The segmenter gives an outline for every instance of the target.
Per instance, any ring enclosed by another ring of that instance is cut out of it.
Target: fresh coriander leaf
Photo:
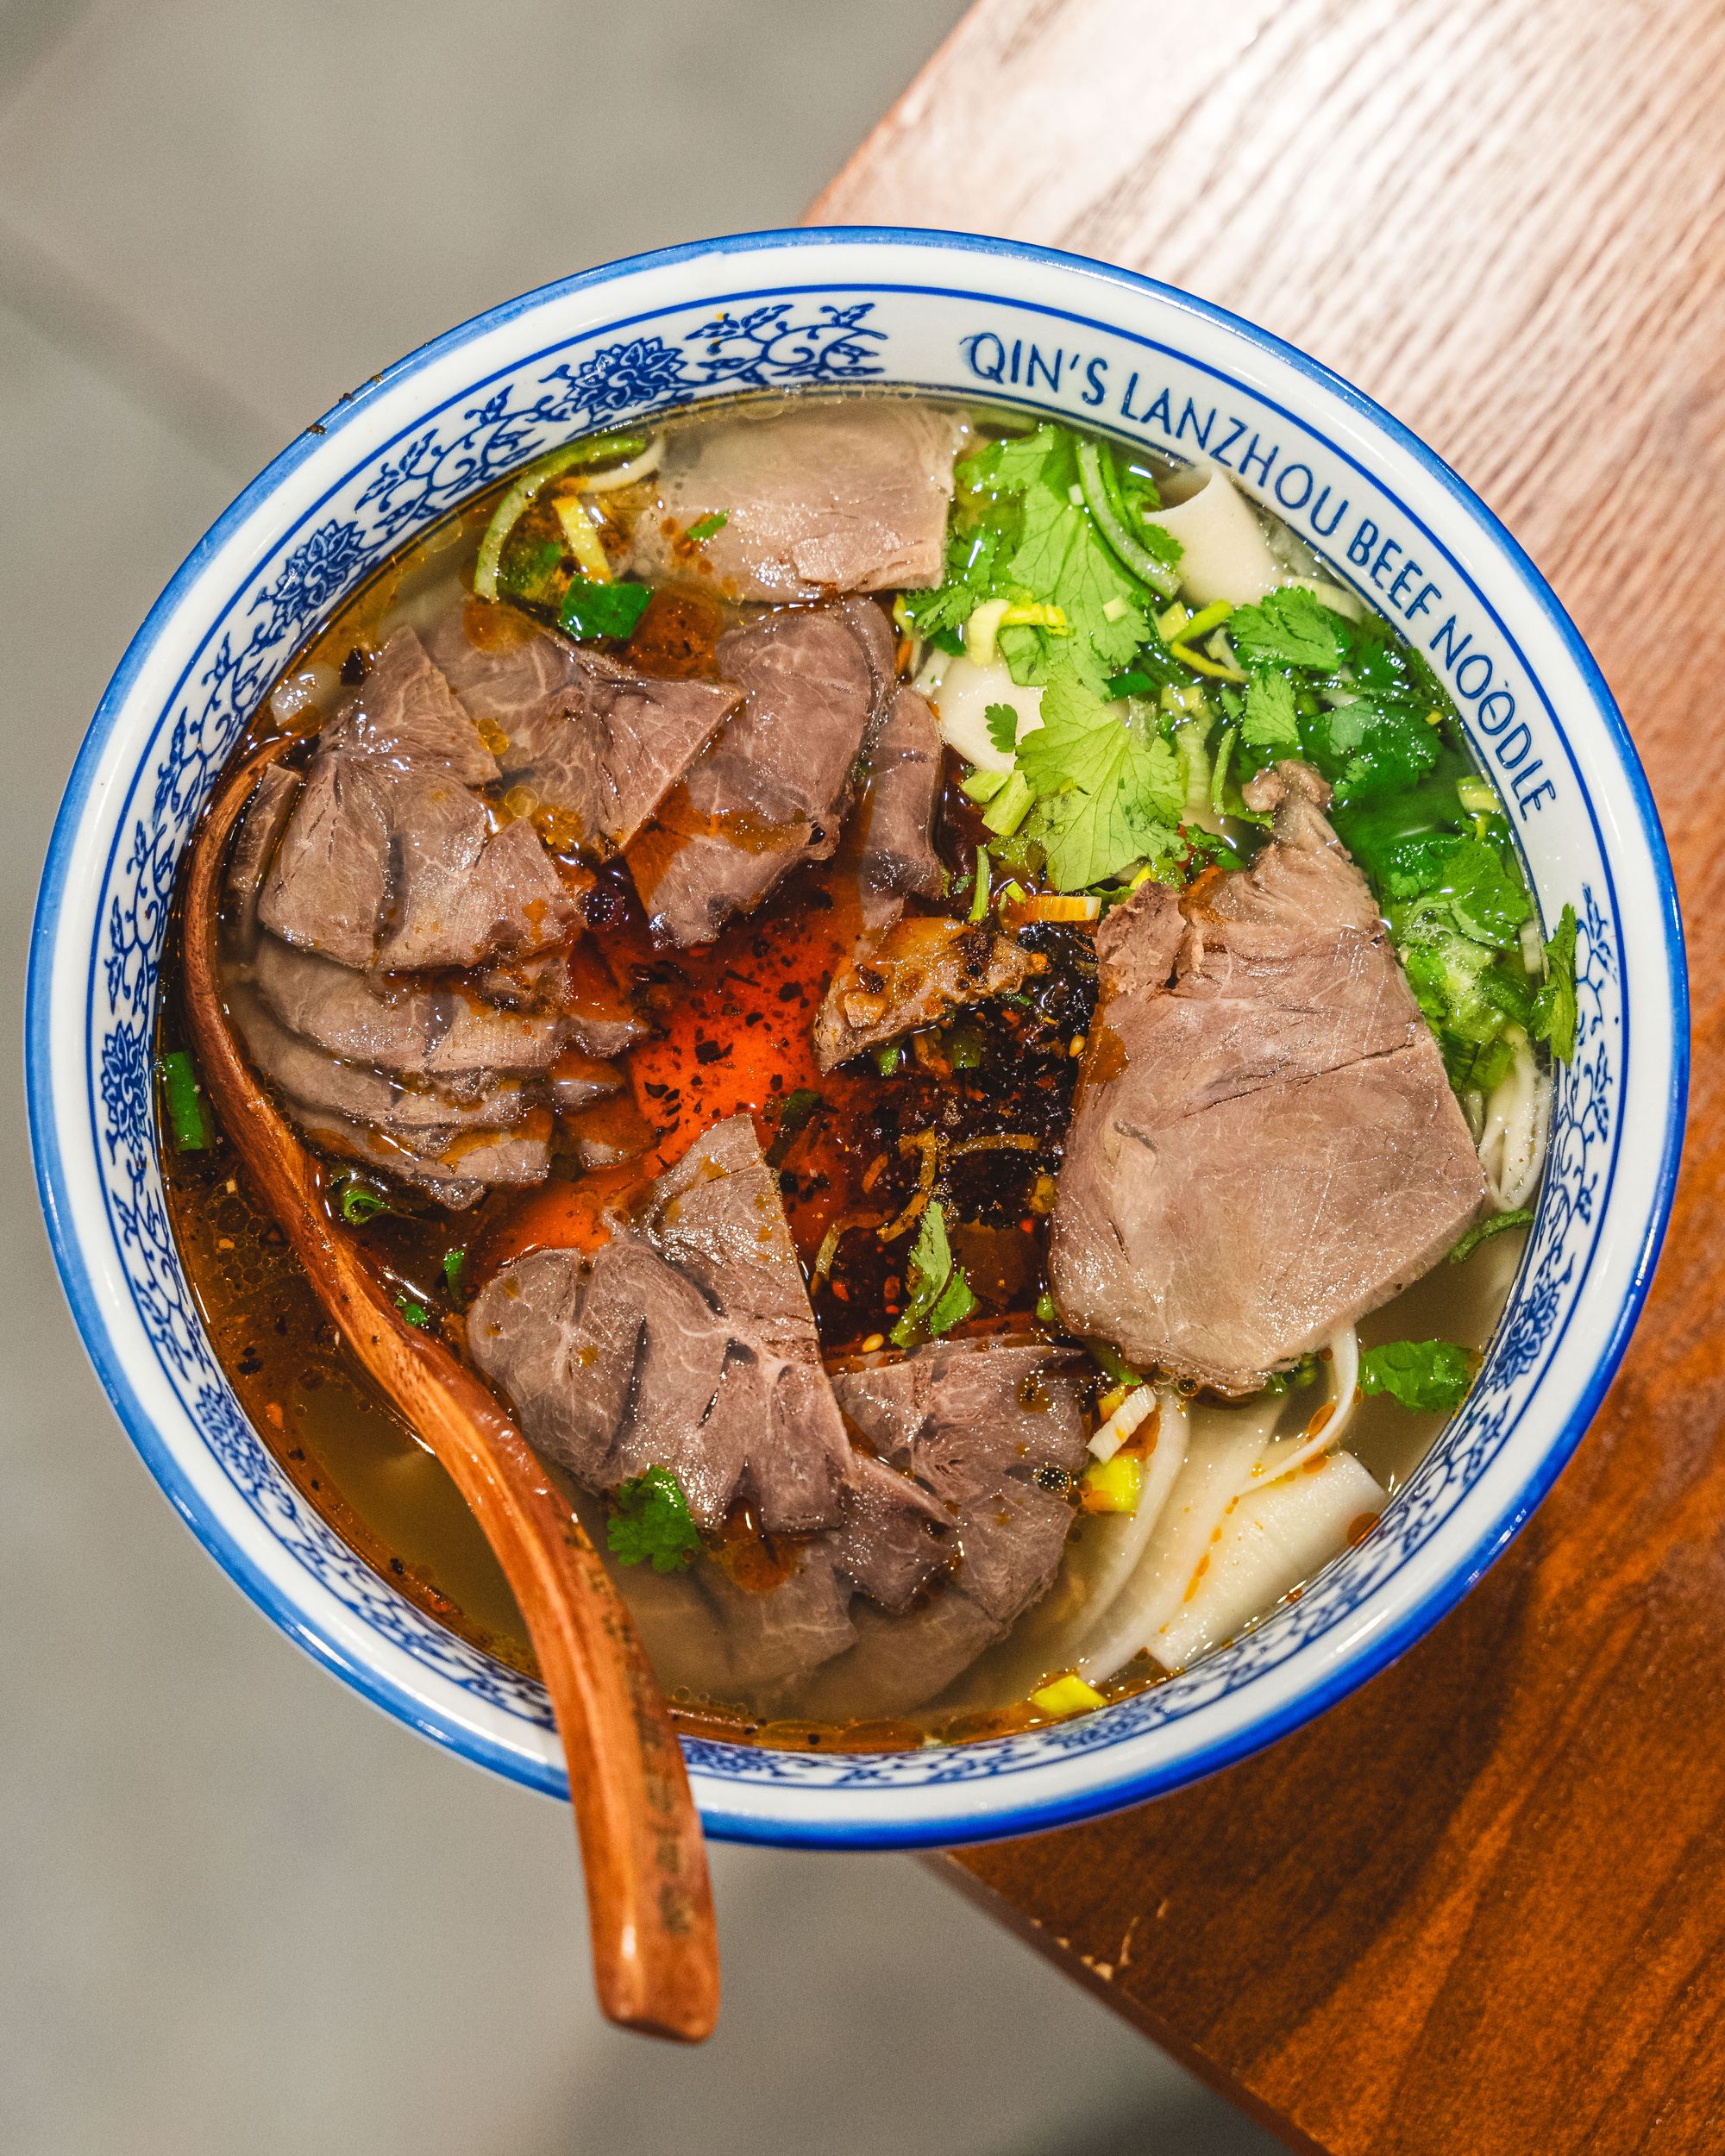
[[[1494,1214],[1477,1223],[1462,1236],[1449,1253],[1450,1263],[1461,1263],[1484,1242],[1505,1231],[1531,1225],[1534,1216],[1531,1208],[1519,1207]]]
[[[459,1295],[461,1291],[461,1282],[467,1257],[466,1248],[454,1248],[446,1252],[442,1262],[442,1269],[451,1294]]]
[[[1132,522],[1134,534],[1150,554],[1165,567],[1176,568],[1184,552],[1182,542],[1162,524],[1145,522],[1140,519]]]
[[[1057,638],[1043,630],[1014,627],[1002,631],[1000,648],[1016,680],[1045,679],[1057,647],[1096,688],[1128,663],[1151,633],[1140,601],[1145,595],[1101,539],[1087,511],[1047,488],[1038,488],[1026,495],[1020,540],[1005,573],[1009,580],[1042,602],[1060,606],[1068,627]]]
[[[1019,750],[1019,767],[1039,797],[1072,786],[1094,793],[1125,786],[1144,815],[1174,825],[1183,805],[1177,757],[1170,743],[1157,736],[1146,740],[1120,710],[1069,672],[1061,672],[1046,685],[1040,707],[1043,725],[1026,736]]]
[[[1004,703],[991,703],[985,707],[984,718],[990,741],[1001,754],[1011,755],[1015,751],[1020,716],[1013,705]]]
[[[1340,665],[1346,645],[1348,624],[1302,586],[1290,586],[1270,592],[1260,603],[1235,609],[1228,624],[1230,637],[1245,667],[1290,666],[1331,674]]]
[[[725,527],[729,520],[729,511],[718,511],[703,516],[687,528],[686,536],[692,543],[701,544],[714,536]]]
[[[624,582],[599,583],[579,576],[572,580],[559,612],[560,625],[578,641],[601,637],[625,639],[631,636],[653,593],[650,586]]]
[[[686,1568],[699,1552],[699,1539],[681,1488],[671,1471],[656,1463],[637,1477],[624,1481],[614,1492],[607,1526],[607,1546],[622,1564],[632,1565],[649,1561],[656,1572],[668,1573]]]
[[[1547,975],[1534,1000],[1532,1027],[1534,1036],[1548,1043],[1555,1058],[1566,1063],[1574,1059],[1578,1018],[1576,977],[1578,919],[1572,905],[1565,905],[1557,929],[1545,944]]]
[[[1481,840],[1464,837],[1454,842],[1444,866],[1442,889],[1448,899],[1451,913],[1463,931],[1502,949],[1516,941],[1521,926],[1533,912],[1531,898],[1519,873],[1510,874],[1496,849]]]
[[[405,1294],[396,1296],[395,1306],[405,1322],[419,1329],[430,1329],[433,1321],[430,1312],[424,1305]]]
[[[1308,755],[1333,787],[1335,801],[1342,805],[1412,787],[1436,766],[1442,745],[1437,730],[1409,706],[1358,698],[1320,711],[1302,723],[1301,736]]]
[[[1057,426],[1044,423],[1032,434],[994,441],[965,461],[960,470],[964,485],[975,491],[1021,495],[1035,486],[1070,484],[1075,452],[1070,435]]]
[[[934,1200],[925,1209],[906,1265],[906,1282],[911,1293],[906,1307],[890,1336],[900,1347],[912,1345],[920,1334],[932,1337],[950,1330],[976,1306],[964,1273],[953,1261],[940,1200]]]
[[[1271,673],[1255,675],[1247,684],[1239,737],[1246,747],[1271,760],[1284,755],[1298,756],[1302,748],[1292,682],[1283,674]]]
[[[1465,1349],[1446,1341],[1389,1343],[1362,1353],[1359,1364],[1359,1386],[1366,1395],[1389,1394],[1406,1408],[1423,1413],[1453,1413],[1465,1397],[1471,1382],[1471,1361]]]
[[[975,608],[990,595],[1000,541],[1000,532],[990,526],[966,532],[955,530],[949,537],[944,581],[932,591],[903,592],[899,602],[905,616],[917,631],[943,648],[956,652],[963,649],[958,635]]]
[[[1025,830],[1044,850],[1048,874],[1060,891],[1079,891],[1120,874],[1139,861],[1164,859],[1179,846],[1178,824],[1184,799],[1178,758],[1171,744],[1158,736],[1145,740],[1120,710],[1067,672],[1052,679],[1043,693],[1041,728],[1026,736],[1019,749],[1019,769],[1038,799]]]

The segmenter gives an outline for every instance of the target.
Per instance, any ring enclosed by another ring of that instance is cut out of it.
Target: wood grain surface
[[[1718,1223],[1724,1152],[1719,761],[1725,702],[1725,9],[1714,0],[1214,0],[1203,7],[1096,0],[983,0],[812,210],[819,220],[956,225],[1065,246],[1145,271],[1233,308],[1327,361],[1396,412],[1458,468],[1532,550],[1605,667],[1647,767],[1673,849],[1690,945],[1696,1060],[1690,1136],[1676,1216],[1649,1309],[1600,1420],[1531,1527],[1471,1596],[1402,1662],[1305,1732],[1200,1788],[1092,1827],[966,1854],[949,1867],[986,1904],[1301,2148],[1338,2156],[1685,2156],[1725,2151],[1725,1243]]]

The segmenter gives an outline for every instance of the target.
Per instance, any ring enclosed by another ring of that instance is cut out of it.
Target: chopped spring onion
[[[396,1299],[396,1307],[407,1323],[419,1329],[430,1329],[432,1324],[431,1313],[423,1304],[405,1295],[398,1295]]]
[[[1195,653],[1183,643],[1175,643],[1170,648],[1170,655],[1184,665],[1202,674],[1224,680],[1235,681],[1244,680],[1247,678],[1240,669]]]
[[[578,498],[560,498],[555,505],[569,548],[583,576],[594,582],[608,583],[612,580],[612,568],[598,529],[586,504]]]
[[[625,639],[631,636],[653,594],[650,586],[621,582],[597,583],[581,576],[571,581],[559,612],[559,624],[579,642],[599,637]]]
[[[361,1225],[392,1210],[384,1197],[352,1177],[343,1179],[340,1189],[338,1208],[343,1221],[352,1225]]]
[[[1013,774],[1011,771],[997,770],[979,766],[969,772],[961,782],[961,789],[969,799],[980,805],[989,803],[1005,788]]]
[[[1015,768],[1007,774],[1001,788],[984,809],[982,819],[986,828],[999,837],[1011,837],[1017,830],[1033,806],[1035,796],[1022,772]]]
[[[1092,1710],[1105,1704],[1103,1695],[1076,1675],[1069,1673],[1056,1678],[1031,1695],[1031,1703],[1044,1714],[1063,1717]]]
[[[1034,1315],[1038,1322],[1046,1325],[1053,1325],[1058,1323],[1058,1313],[1051,1292],[1044,1289],[1038,1297],[1034,1308]]]
[[[729,519],[729,511],[713,511],[702,517],[688,527],[686,536],[688,541],[697,545],[703,544],[724,529]]]
[[[903,1060],[904,1051],[901,1044],[893,1044],[876,1050],[875,1059],[877,1069],[882,1076],[892,1076],[899,1069]]]
[[[1155,1411],[1157,1405],[1153,1388],[1140,1383],[1122,1401],[1089,1440],[1088,1449],[1099,1463],[1108,1463],[1143,1423]]]
[[[1101,445],[1086,441],[1077,447],[1077,462],[1083,501],[1107,546],[1133,575],[1163,597],[1171,599],[1179,587],[1178,569],[1157,560],[1129,530],[1116,506]]]
[[[448,1285],[452,1294],[459,1294],[467,1255],[466,1248],[455,1248],[446,1252],[442,1262],[442,1268]]]
[[[161,1056],[157,1068],[173,1144],[179,1152],[208,1150],[215,1142],[214,1125],[190,1053],[178,1050]]]
[[[984,845],[978,847],[976,855],[975,887],[968,918],[972,924],[981,923],[988,913],[990,888],[990,869],[988,848]]]
[[[1526,1206],[1491,1215],[1468,1230],[1457,1243],[1449,1254],[1450,1263],[1464,1263],[1482,1243],[1505,1231],[1530,1225],[1534,1219],[1533,1210]]]
[[[1460,805],[1466,812],[1476,815],[1501,814],[1502,811],[1501,802],[1495,790],[1489,782],[1477,776],[1470,775],[1456,780],[1456,793]]]
[[[1005,599],[994,599],[982,603],[973,609],[964,624],[963,640],[965,655],[977,667],[985,667],[993,664],[996,655],[995,638],[1010,602]]]

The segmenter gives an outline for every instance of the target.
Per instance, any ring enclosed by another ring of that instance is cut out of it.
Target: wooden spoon
[[[229,1028],[217,984],[217,893],[229,839],[262,770],[290,744],[276,743],[236,769],[213,799],[191,851],[185,920],[185,1000],[198,1063],[228,1138],[302,1262],[317,1294],[367,1372],[449,1473],[494,1550],[526,1621],[560,1728],[585,1869],[596,1988],[603,2011],[612,2022],[663,2036],[699,2042],[713,2030],[720,1993],[716,1930],[702,1834],[679,1745],[626,1608],[580,1525],[494,1396],[441,1342],[404,1321],[354,1248],[333,1228],[321,1200],[321,1171],[242,1062]]]

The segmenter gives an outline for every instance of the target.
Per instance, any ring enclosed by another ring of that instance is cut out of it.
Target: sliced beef
[[[302,785],[300,774],[279,762],[265,767],[243,817],[230,854],[227,878],[228,896],[234,911],[232,930],[235,946],[242,954],[250,952],[256,942],[258,894]]]
[[[516,822],[499,830],[474,787],[496,780],[499,766],[411,628],[394,631],[354,699],[323,730],[317,755],[275,851],[257,908],[261,924],[287,942],[360,969],[470,966],[499,951],[530,954],[566,941],[580,922],[577,905],[528,823]]]
[[[1004,1628],[956,1583],[948,1583],[903,1614],[893,1614],[859,1598],[850,1608],[855,1642],[847,1652],[825,1658],[796,1694],[796,1710],[810,1718],[838,1721],[893,1718],[911,1713],[942,1693],[1003,1636]]]
[[[309,1138],[323,1150],[379,1172],[423,1186],[451,1208],[462,1209],[477,1201],[489,1188],[534,1184],[543,1181],[549,1170],[549,1114],[544,1110],[529,1111],[512,1129],[423,1130],[397,1135],[290,1098],[285,1104]]]
[[[489,1078],[464,1095],[430,1086],[411,1087],[378,1070],[337,1058],[283,1026],[251,987],[236,982],[228,988],[227,1005],[247,1056],[263,1077],[304,1112],[317,1112],[373,1125],[386,1135],[412,1145],[422,1133],[505,1130],[523,1120],[532,1103],[521,1078]]]
[[[863,921],[869,928],[884,927],[898,918],[906,895],[938,896],[945,889],[944,873],[933,845],[934,822],[944,775],[942,744],[933,714],[923,699],[908,686],[898,690],[869,752],[869,768],[858,808],[858,881]]]
[[[505,1075],[544,1069],[562,1046],[561,1020],[497,1009],[461,987],[361,974],[267,936],[260,938],[250,977],[272,1012],[285,1026],[335,1056],[426,1081],[479,1072]]]
[[[979,1340],[931,1345],[902,1360],[871,1359],[833,1380],[847,1419],[872,1442],[883,1463],[907,1473],[947,1515],[957,1548],[941,1550],[944,1561],[957,1557],[950,1577],[935,1583],[925,1602],[896,1617],[856,1605],[856,1646],[824,1666],[800,1702],[811,1714],[890,1715],[908,1712],[943,1690],[1047,1589],[1058,1566],[1073,1516],[1064,1492],[1085,1454],[1082,1401],[1074,1357],[1044,1344]],[[839,1566],[856,1580],[858,1561],[844,1552],[841,1529]]]
[[[577,1112],[618,1093],[624,1083],[623,1074],[615,1064],[593,1057],[574,1048],[562,1050],[546,1074],[553,1103],[561,1112]]]
[[[699,1525],[717,1526],[738,1494],[748,1496],[761,1526],[770,1533],[808,1532],[836,1522],[850,1455],[841,1420],[816,1350],[813,1323],[776,1185],[764,1164],[747,1116],[720,1125],[651,1190],[638,1230],[620,1229],[593,1257],[552,1250],[510,1263],[486,1286],[469,1312],[469,1342],[476,1362],[511,1398],[527,1436],[593,1489],[605,1489],[656,1463],[675,1473]]]
[[[1102,989],[1059,1184],[1051,1254],[1053,1293],[1067,1326],[1111,1340],[1130,1358],[1239,1395],[1401,1291],[1446,1251],[1483,1200],[1483,1175],[1434,1040],[1409,991],[1364,883],[1322,815],[1329,791],[1306,766],[1285,762],[1253,782],[1253,804],[1276,811],[1273,837],[1249,868],[1201,879],[1181,900],[1153,883],[1107,918],[1096,937]]]
[[[675,573],[679,542],[699,519],[724,512],[724,527],[702,543],[702,556],[725,594],[746,599],[808,599],[842,592],[931,586],[940,581],[959,423],[950,416],[910,401],[803,403],[768,417],[744,416],[674,434],[661,467],[659,498],[637,520],[631,567],[649,578]]]
[[[450,685],[412,628],[400,628],[392,633],[354,697],[336,711],[320,738],[320,748],[329,754],[349,754],[400,772],[447,778],[464,786],[484,787],[499,778],[499,766]]]
[[[670,1583],[643,1580],[638,1567],[622,1583],[660,1683],[668,1691],[681,1688],[708,1701],[756,1714],[787,1706],[809,1673],[852,1645],[857,1634],[850,1615],[853,1589],[837,1573],[824,1537],[793,1551],[791,1576],[763,1592],[740,1586],[713,1564],[703,1562]]]
[[[640,1225],[656,1249],[701,1291],[735,1332],[761,1352],[764,1417],[751,1435],[750,1485],[756,1517],[768,1532],[795,1532],[827,1525],[836,1517],[850,1450],[831,1388],[821,1365],[818,1333],[775,1173],[765,1163],[750,1117],[739,1113],[716,1125],[656,1182]]]
[[[501,757],[505,779],[528,787],[561,816],[568,841],[600,854],[612,853],[630,842],[743,700],[743,691],[730,681],[661,679],[643,674],[599,653],[576,652],[571,682],[560,697],[517,719]]]
[[[290,943],[354,968],[370,968],[376,959],[380,926],[388,903],[395,793],[401,774],[360,755],[321,755],[313,764],[279,843],[259,898],[258,918],[262,926]]]
[[[858,1448],[853,1451],[837,1526],[832,1538],[834,1560],[840,1573],[882,1608],[901,1613],[954,1552],[954,1522],[934,1494],[909,1474]]]
[[[428,633],[428,652],[486,738],[513,740],[517,731],[530,729],[553,712],[575,686],[580,672],[580,649],[569,640],[533,623],[528,616],[508,606],[471,600],[449,613]]]
[[[947,917],[929,915],[906,918],[862,936],[850,961],[835,974],[815,1018],[813,1034],[817,1062],[828,1071],[863,1050],[918,1026],[937,1023],[963,1006],[1017,990],[1034,968],[1033,957],[1012,939],[982,924],[972,925]]]
[[[876,678],[869,649],[843,609],[778,611],[721,640],[717,652],[722,673],[745,692],[745,701],[629,852],[630,868],[657,939],[683,946],[711,941],[734,913],[751,911],[785,874],[805,860],[829,858],[837,848],[856,762],[876,706]]]

